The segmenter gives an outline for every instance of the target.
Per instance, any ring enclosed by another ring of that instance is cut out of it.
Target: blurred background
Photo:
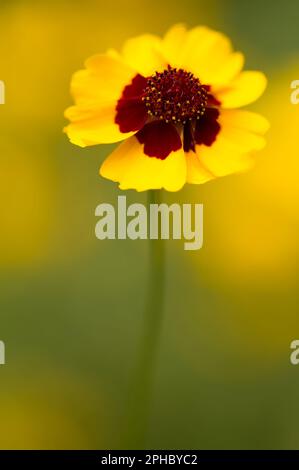
[[[101,0],[0,0],[0,79],[6,83],[6,104],[0,108],[0,338],[6,345],[7,365],[0,367],[0,449],[57,449],[124,448],[129,430],[126,419],[128,395],[137,360],[144,320],[143,313],[147,285],[148,247],[145,241],[99,241],[94,237],[95,207],[102,202],[115,203],[120,192],[115,184],[98,177],[98,168],[113,146],[100,146],[84,150],[71,145],[62,131],[64,124],[63,111],[70,104],[69,85],[72,73],[81,68],[86,57],[111,47],[119,48],[126,38],[145,32],[163,34],[174,22],[185,22],[190,26],[204,24],[229,34],[237,50],[246,53],[246,67],[265,71],[269,79],[269,86],[263,98],[251,108],[264,114],[271,122],[267,148],[257,155],[256,167],[249,173],[227,177],[201,186],[186,186],[179,194],[163,194],[165,202],[203,202],[205,209],[205,246],[200,252],[184,252],[182,242],[167,242],[167,290],[162,333],[155,378],[147,448],[240,449],[299,449],[299,368],[289,365],[290,341],[299,338],[298,285],[299,281],[299,223],[298,146],[299,108],[290,104],[290,82],[299,78],[298,0],[266,0],[186,0],[182,2],[167,0],[140,0],[105,2]],[[146,195],[128,191],[128,202],[145,202]]]

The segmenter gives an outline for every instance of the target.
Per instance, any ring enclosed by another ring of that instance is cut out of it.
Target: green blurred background
[[[113,146],[101,146],[83,150],[71,145],[62,131],[64,124],[63,111],[70,103],[69,84],[72,73],[81,68],[86,57],[111,47],[119,47],[126,38],[145,32],[161,34],[175,22],[185,22],[190,26],[204,24],[229,34],[237,50],[245,51],[248,68],[261,69],[270,77],[267,93],[252,109],[262,112],[272,122],[266,150],[258,154],[256,168],[245,175],[235,175],[200,186],[186,186],[180,193],[163,195],[165,201],[205,203],[205,246],[200,252],[184,252],[182,242],[167,242],[167,290],[162,335],[154,384],[148,448],[249,449],[299,448],[299,368],[289,365],[290,342],[299,337],[298,293],[299,267],[298,231],[299,227],[298,143],[299,107],[290,105],[290,82],[299,78],[298,0],[292,0],[185,0],[179,3],[168,0],[118,0],[111,2],[100,0],[0,0],[0,79],[6,83],[6,105],[0,107],[0,291],[0,339],[6,343],[7,365],[0,367],[0,449],[121,448],[126,447],[128,393],[136,365],[142,331],[148,267],[148,247],[145,241],[98,241],[94,234],[96,206],[103,201],[115,203],[120,193],[115,184],[98,177],[98,167]],[[130,202],[145,202],[146,194],[127,193]]]

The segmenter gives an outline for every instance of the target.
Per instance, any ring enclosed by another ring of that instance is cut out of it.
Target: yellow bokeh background
[[[115,184],[98,177],[98,168],[113,146],[103,146],[84,150],[72,146],[62,132],[64,124],[63,111],[71,102],[69,91],[70,78],[88,56],[111,47],[119,48],[126,38],[145,32],[161,34],[175,22],[185,22],[190,26],[202,24],[224,31],[246,55],[248,67],[265,71],[269,79],[269,86],[263,98],[250,108],[264,114],[271,123],[266,150],[257,154],[255,168],[246,174],[230,176],[201,186],[187,186],[177,194],[162,194],[165,201],[204,203],[205,237],[204,248],[196,253],[183,252],[183,243],[170,241],[167,248],[167,287],[164,324],[155,381],[155,397],[152,410],[148,448],[299,448],[299,436],[296,424],[299,408],[296,398],[299,382],[299,370],[289,364],[290,342],[299,336],[298,292],[299,170],[298,147],[299,108],[290,103],[291,82],[299,77],[299,44],[295,19],[299,6],[295,0],[290,0],[287,9],[282,0],[241,2],[234,0],[187,0],[181,3],[152,0],[104,2],[100,0],[42,0],[11,0],[0,2],[0,77],[6,85],[6,104],[0,107],[0,290],[0,339],[6,343],[7,364],[0,368],[0,448],[120,448],[125,446],[127,394],[141,336],[148,263],[146,242],[118,241],[100,242],[94,237],[95,207],[102,202],[115,202],[120,193]],[[128,202],[145,202],[145,195],[128,191]]]

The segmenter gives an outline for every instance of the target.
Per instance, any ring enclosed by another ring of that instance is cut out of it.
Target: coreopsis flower
[[[255,113],[237,109],[253,102],[261,96],[266,86],[266,79],[263,73],[256,71],[243,71],[244,57],[242,53],[233,51],[230,40],[222,34],[201,26],[188,31],[183,25],[174,25],[163,38],[147,34],[128,40],[120,53],[110,49],[106,54],[93,56],[86,61],[84,69],[74,74],[71,85],[71,91],[76,104],[67,109],[65,115],[71,122],[65,129],[71,142],[82,147],[99,144],[122,142],[103,163],[99,171],[102,176],[118,183],[121,189],[135,189],[139,191],[164,188],[169,191],[178,191],[187,183],[200,184],[231,173],[243,171],[252,165],[252,153],[263,148],[265,144],[264,135],[268,128],[267,120]]]

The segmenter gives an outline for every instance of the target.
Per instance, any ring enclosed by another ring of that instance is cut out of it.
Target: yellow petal
[[[265,140],[262,136],[268,129],[269,125],[266,119],[257,114],[245,111],[222,111],[220,118],[221,130],[215,142],[211,147],[201,146],[196,146],[196,154],[187,153],[187,182],[196,184],[200,184],[214,178],[227,175],[233,173],[245,171],[252,167],[254,161],[252,157],[252,153],[263,148],[265,144]]]
[[[118,125],[114,123],[115,118],[117,101],[120,97],[125,86],[130,83],[136,72],[111,55],[97,55],[90,58],[85,63],[86,69],[75,73],[72,79],[71,86],[71,92],[74,98],[75,105],[67,109],[64,116],[72,122],[64,129],[69,137],[71,142],[82,147],[103,143],[111,143],[123,140],[133,133],[120,133]]]
[[[240,74],[236,79],[231,82],[229,86],[220,90],[216,93],[216,97],[221,101],[222,107],[227,109],[241,107],[249,104],[257,100],[263,93],[267,85],[267,80],[264,74],[260,72],[256,71],[245,71]]]
[[[217,177],[209,169],[205,167],[198,154],[192,151],[186,153],[187,173],[187,182],[193,184],[202,184],[207,182]]]
[[[226,127],[235,127],[249,131],[256,134],[264,135],[269,129],[270,125],[267,119],[261,115],[253,112],[242,110],[222,110],[220,117],[221,123]]]
[[[186,27],[182,24],[177,24],[170,28],[167,32],[164,37],[162,47],[164,56],[166,57],[167,63],[174,67],[181,67],[184,56],[184,53],[187,36],[187,32]]]
[[[118,125],[114,123],[115,113],[115,104],[107,104],[101,103],[101,105],[91,107],[75,106],[68,108],[65,112],[65,117],[71,121],[69,125],[65,127],[64,131],[68,136],[71,142],[72,143],[81,147],[90,146],[100,144],[119,142],[129,137],[134,134],[133,132],[127,133],[121,133]]]
[[[249,154],[242,154],[234,149],[220,136],[216,144],[212,147],[197,146],[195,155],[198,160],[195,165],[195,158],[193,155],[193,162],[189,154],[187,157],[187,182],[194,184],[201,184],[212,179],[248,170],[253,165],[253,161]]]
[[[265,139],[263,136],[269,128],[268,121],[263,117],[255,113],[237,110],[222,110],[219,121],[221,126],[221,138],[227,142],[232,148],[241,153],[246,153],[263,149],[266,143]]]
[[[224,59],[222,64],[215,64],[215,68],[211,67],[206,73],[206,77],[207,83],[211,85],[212,92],[216,92],[218,90],[231,83],[234,79],[241,71],[243,68],[245,60],[244,55],[240,52],[235,52],[230,54]]]
[[[120,97],[125,86],[128,85],[136,74],[136,72],[121,61],[114,57],[110,55],[101,54],[93,56],[85,62],[86,69],[76,72],[73,76],[71,83],[71,92],[76,104],[81,105],[87,105],[101,101],[117,101]]]
[[[139,73],[144,76],[148,76],[152,74],[156,71],[164,70],[167,66],[167,62],[162,52],[162,42],[160,38],[156,36],[148,34],[146,34],[128,40],[125,42],[122,53],[123,59],[129,66],[133,68]]]
[[[133,136],[116,148],[112,154],[105,160],[100,169],[100,175],[106,178],[119,183],[120,189],[135,189],[138,191],[143,191],[151,189],[160,189],[164,188],[169,191],[178,191],[183,187],[186,181],[186,161],[183,149],[172,153],[164,160],[146,156],[143,152],[143,146],[138,142],[137,138]]]
[[[202,83],[210,85],[215,89],[225,86],[239,74],[243,67],[244,63],[244,55],[238,52],[234,52],[230,40],[222,33],[201,26],[194,28],[183,35],[183,31],[177,28],[171,34],[168,42],[172,39],[177,50],[177,61],[181,62],[177,65],[191,71],[200,79]],[[176,55],[174,49],[171,56]],[[170,45],[168,44],[168,50],[170,50]]]

